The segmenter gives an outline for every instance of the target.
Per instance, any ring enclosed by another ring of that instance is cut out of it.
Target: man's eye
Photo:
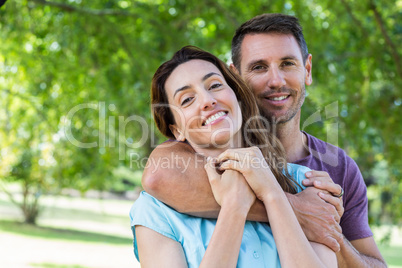
[[[210,90],[215,89],[216,89],[222,86],[222,84],[220,83],[214,83],[216,84],[212,84],[210,88]]]
[[[260,65],[256,65],[252,67],[252,70],[263,70],[264,68],[264,66]]]
[[[289,61],[287,61],[283,62],[283,65],[286,66],[291,66],[296,65],[294,63]]]
[[[181,103],[181,105],[184,105],[192,100],[192,97],[187,97],[189,98],[185,98]]]

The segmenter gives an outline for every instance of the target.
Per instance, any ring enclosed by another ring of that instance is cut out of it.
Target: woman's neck
[[[222,153],[228,149],[232,149],[239,148],[243,147],[241,135],[237,135],[231,139],[232,140],[222,145],[214,145],[210,144],[206,145],[200,145],[190,144],[197,153],[202,155],[206,157],[217,157]]]

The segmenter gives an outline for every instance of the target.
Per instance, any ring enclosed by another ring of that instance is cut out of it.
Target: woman
[[[198,218],[178,213],[143,191],[130,212],[136,255],[143,267],[280,267],[311,267],[336,266],[336,259],[334,253],[324,246],[308,242],[285,196],[284,191],[294,193],[300,190],[297,183],[302,180],[307,168],[289,164],[289,174],[286,163],[284,151],[274,137],[268,135],[262,131],[265,127],[260,117],[254,96],[241,79],[228,69],[224,63],[211,54],[194,47],[184,47],[175,54],[173,58],[160,66],[153,78],[151,95],[155,122],[161,132],[166,136],[191,145],[196,152],[208,158],[208,162],[205,166],[214,196],[221,208],[218,220]],[[247,213],[257,197],[265,204],[271,226],[262,223],[246,221]]]

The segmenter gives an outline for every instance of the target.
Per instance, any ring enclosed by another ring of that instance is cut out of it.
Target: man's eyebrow
[[[253,66],[257,64],[267,64],[267,62],[266,61],[262,59],[258,59],[258,60],[251,61],[251,62],[247,64],[248,67]],[[289,60],[298,60],[298,57],[294,55],[287,55],[279,59],[282,61]]]
[[[261,59],[257,60],[255,60],[250,62],[250,63],[247,64],[248,67],[258,64],[266,64],[266,61]]]
[[[298,57],[297,57],[293,55],[288,55],[281,58],[282,62],[284,60],[298,60]]]
[[[217,75],[223,77],[219,74],[214,72],[211,72],[207,74],[202,78],[202,82],[203,82],[209,78],[214,75]],[[173,97],[173,99],[178,92],[179,94],[179,92],[190,88],[190,86],[188,85],[186,85],[182,87],[177,89],[174,94]]]

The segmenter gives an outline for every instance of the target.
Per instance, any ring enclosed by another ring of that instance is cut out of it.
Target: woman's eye
[[[221,87],[223,85],[220,83],[214,83],[216,84],[212,84],[210,88],[211,89],[209,90],[214,89]]]
[[[192,98],[190,97],[186,98],[181,102],[181,105],[185,105],[186,103],[190,102]]]

